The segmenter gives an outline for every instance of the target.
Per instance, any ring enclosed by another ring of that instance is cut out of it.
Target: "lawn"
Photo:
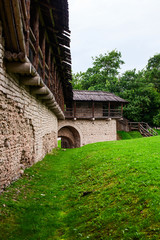
[[[142,138],[143,136],[139,133],[141,132],[135,131],[128,132],[122,131],[118,131],[118,134],[121,140],[133,139],[138,138]]]
[[[95,240],[110,240],[115,239],[128,240],[149,239],[156,240],[160,239],[160,136],[155,137],[145,138],[90,144],[78,149],[55,149],[52,154],[47,155],[44,160],[36,164],[31,168],[27,170],[22,178],[10,186],[0,197],[0,240],[82,240],[88,239]]]

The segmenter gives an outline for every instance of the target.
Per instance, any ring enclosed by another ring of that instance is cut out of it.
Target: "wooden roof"
[[[73,100],[76,101],[91,101],[104,102],[108,101],[106,102],[112,102],[127,103],[127,101],[115,95],[115,94],[103,91],[95,91],[79,90],[73,90]]]

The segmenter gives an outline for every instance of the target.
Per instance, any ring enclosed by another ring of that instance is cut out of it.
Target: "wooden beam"
[[[44,86],[44,84],[42,84],[42,82],[39,76],[35,76],[37,77],[26,78],[20,79],[23,84],[27,86]]]
[[[73,102],[74,106],[74,118],[76,118],[76,101]]]
[[[48,94],[43,96],[40,96],[39,99],[41,99],[45,101],[45,100],[49,100],[54,98],[53,94],[51,93]]]
[[[15,26],[17,34],[18,40],[20,51],[24,52],[25,54],[26,52],[25,41],[24,37],[23,28],[21,15],[19,3],[19,0],[15,0],[13,1],[12,2],[12,6],[14,14]]]
[[[49,47],[49,50],[47,62],[49,68],[48,73],[49,71],[48,84],[49,88],[50,87],[51,73],[51,50]]]
[[[110,102],[108,102],[108,115],[110,118]]]
[[[35,20],[33,32],[36,38],[35,47],[36,55],[35,53],[34,61],[34,65],[37,71],[38,69],[38,64],[39,58],[38,54],[39,50],[39,11],[40,10],[36,9],[35,18]]]
[[[42,44],[42,48],[43,62],[42,64],[43,70],[42,69],[43,74],[42,72],[43,77],[42,77],[45,81],[45,58],[46,58],[45,54],[46,56],[45,51],[45,46],[46,42],[45,37],[45,33],[43,29],[43,33],[41,33],[43,36]]]
[[[9,52],[11,51],[6,51],[5,54],[5,58],[9,61],[15,61],[26,62],[26,57],[24,52],[14,53]]]
[[[4,9],[6,17],[7,27],[9,30],[10,43],[9,46],[11,50],[11,47],[14,52],[19,52],[20,50],[17,37],[15,24],[14,19],[12,7],[12,5],[11,1],[7,0],[3,0],[4,5]]]
[[[43,87],[32,90],[32,93],[35,94],[41,94],[39,95],[43,94],[41,95],[45,94],[49,94],[48,88],[45,86]]]
[[[10,42],[10,35],[9,37],[10,34],[6,18],[4,10],[4,5],[2,0],[0,2],[0,13],[1,19],[3,23],[3,32],[5,32],[5,43],[7,47],[9,46]],[[0,33],[2,37],[2,32],[0,32]]]
[[[92,118],[94,118],[94,116],[95,114],[94,115],[95,111],[94,113],[95,108],[94,101],[92,101]]]
[[[26,9],[23,10],[26,12],[26,51],[28,58],[29,56],[29,47],[30,33],[30,0],[27,0],[26,3]]]
[[[121,114],[123,117],[123,103],[121,103]]]
[[[20,74],[36,76],[37,74],[35,69],[31,63],[26,63],[14,62],[10,63],[11,62],[7,63],[6,62],[6,67],[8,72]]]

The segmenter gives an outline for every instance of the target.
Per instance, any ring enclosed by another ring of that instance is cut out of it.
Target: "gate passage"
[[[80,135],[78,131],[74,127],[70,126],[65,126],[61,128],[58,132],[58,137],[61,137],[61,147],[64,148],[75,148],[80,147]]]

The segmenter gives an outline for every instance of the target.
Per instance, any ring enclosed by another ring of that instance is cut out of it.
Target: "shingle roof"
[[[99,101],[104,102],[102,101],[116,102],[127,103],[127,101],[119,97],[112,93],[101,91],[95,91],[79,90],[73,90],[73,100],[78,101]]]

